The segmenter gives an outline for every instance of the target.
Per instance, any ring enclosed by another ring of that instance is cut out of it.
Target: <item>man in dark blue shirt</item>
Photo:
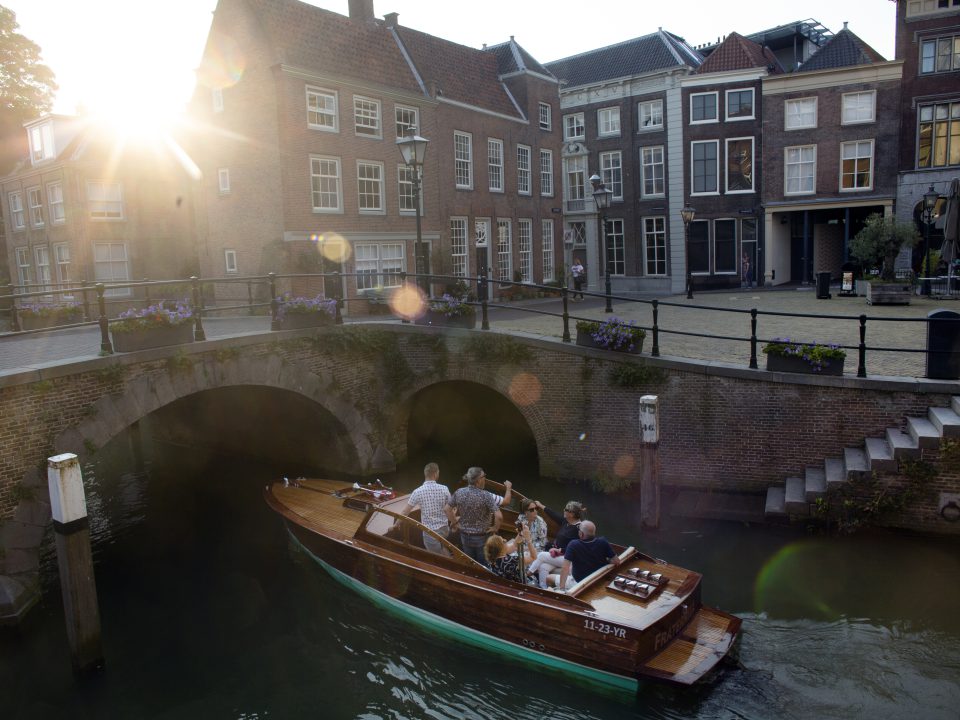
[[[571,540],[566,549],[558,587],[562,590],[567,588],[567,582],[572,572],[573,581],[579,582],[608,563],[619,565],[620,559],[607,540],[603,537],[596,537],[596,529],[595,524],[589,521],[584,521],[580,523],[579,539]]]

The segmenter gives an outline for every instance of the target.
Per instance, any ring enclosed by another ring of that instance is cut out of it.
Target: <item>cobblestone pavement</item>
[[[957,301],[913,297],[909,306],[869,306],[863,297],[816,299],[813,289],[788,290],[756,289],[743,291],[698,293],[692,301],[681,295],[659,298],[660,355],[727,362],[749,366],[750,309],[758,309],[757,335],[760,342],[778,337],[848,346],[845,374],[856,375],[860,315],[867,315],[867,371],[870,376],[924,377],[926,358],[923,352],[894,352],[898,349],[922,350],[926,344],[926,315],[934,309],[960,310]],[[100,350],[99,328],[90,327],[0,338],[0,374],[97,357]],[[532,337],[562,338],[561,304],[559,300],[532,300],[518,303],[508,309],[490,309],[491,330],[523,333]],[[212,318],[203,320],[206,336],[210,339],[269,332],[270,322],[268,316],[237,318]],[[649,328],[652,324],[652,309],[647,296],[644,302],[614,301],[614,315]],[[571,333],[575,335],[575,319],[605,319],[603,297],[587,298],[584,302],[570,303]],[[831,317],[824,319],[801,318],[766,313],[818,314]],[[717,339],[697,337],[697,333],[738,339]],[[649,353],[653,338],[648,334],[643,352]],[[758,344],[758,360],[762,368],[765,362]]]

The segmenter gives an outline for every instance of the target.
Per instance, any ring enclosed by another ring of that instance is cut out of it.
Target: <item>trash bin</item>
[[[960,313],[940,309],[928,313],[927,338],[927,354],[926,377],[937,379],[960,379]]]
[[[816,275],[816,295],[817,299],[831,299],[830,288],[831,272],[818,272]]]

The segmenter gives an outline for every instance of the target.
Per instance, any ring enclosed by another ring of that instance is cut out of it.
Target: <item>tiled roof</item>
[[[702,57],[681,38],[670,33],[661,31],[645,36],[545,64],[546,68],[558,79],[566,82],[568,87],[589,84],[619,78],[640,75],[682,66],[698,67],[702,62]]]
[[[511,37],[510,41],[485,48],[485,52],[490,52],[497,56],[500,75],[526,70],[546,76],[550,76],[549,70],[536,60]]]
[[[801,66],[796,72],[823,70],[886,62],[885,58],[868,45],[850,30],[845,27],[805,62]]]
[[[763,67],[770,68],[770,73],[781,73],[782,69],[778,60],[771,50],[737,33],[733,32],[717,47],[703,63],[697,71],[699,73],[711,73]]]

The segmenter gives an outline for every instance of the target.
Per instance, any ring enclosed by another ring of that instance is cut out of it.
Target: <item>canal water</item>
[[[134,458],[125,442],[113,442],[85,469],[106,659],[106,671],[81,681],[72,677],[52,542],[45,556],[42,599],[20,630],[0,634],[0,716],[6,719],[257,718],[605,719],[616,718],[875,718],[957,719],[960,697],[960,545],[955,541],[881,534],[832,539],[798,530],[674,519],[657,531],[641,531],[630,502],[544,481],[517,483],[526,492],[557,508],[569,497],[583,500],[604,535],[704,573],[704,601],[744,618],[739,652],[708,683],[685,691],[649,684],[638,695],[617,693],[551,674],[492,653],[470,648],[397,620],[337,583],[290,545],[280,521],[262,502],[262,487],[290,469],[165,446],[146,448],[144,458]],[[417,472],[385,478],[404,490],[416,485]]]

